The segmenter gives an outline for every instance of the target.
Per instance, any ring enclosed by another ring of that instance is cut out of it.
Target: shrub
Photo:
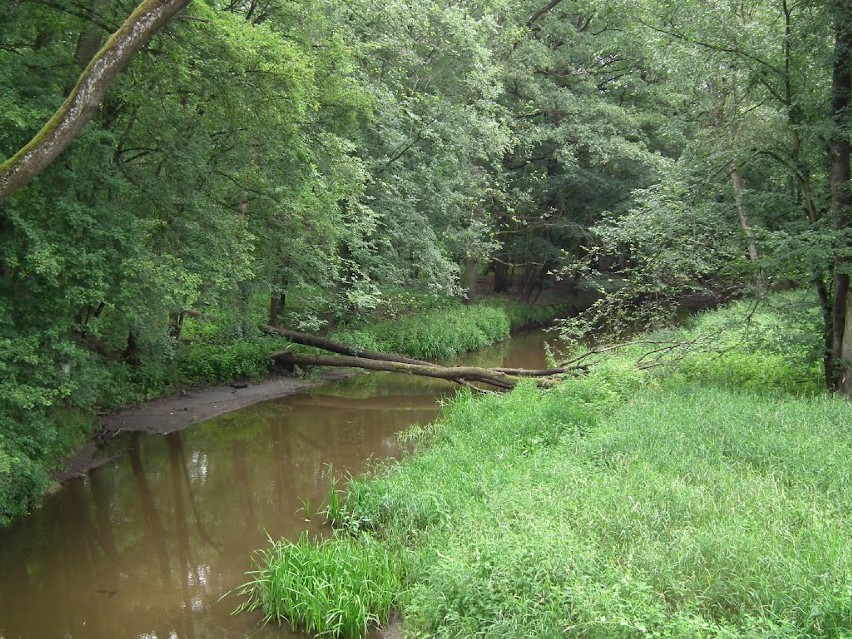
[[[240,378],[253,378],[262,376],[267,373],[271,365],[269,354],[286,346],[287,342],[281,338],[265,336],[259,336],[254,338],[223,345],[199,343],[190,345],[179,354],[179,365],[183,379],[190,383],[201,383],[215,381],[230,381]]]

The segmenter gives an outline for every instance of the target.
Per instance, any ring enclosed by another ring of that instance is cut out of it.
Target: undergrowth
[[[24,514],[50,485],[50,473],[56,468],[57,460],[72,452],[92,434],[95,428],[94,422],[87,414],[72,410],[54,410],[51,414],[33,411],[25,427],[13,420],[0,418],[0,526],[7,524],[15,517]]]
[[[331,334],[332,339],[367,349],[401,354],[420,359],[433,360],[451,358],[463,353],[483,348],[509,337],[511,327],[507,314],[501,309],[486,305],[463,306],[460,302],[450,306],[416,315],[370,324],[358,329],[339,329]]]

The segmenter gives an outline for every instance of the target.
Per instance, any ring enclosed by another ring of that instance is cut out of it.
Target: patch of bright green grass
[[[526,385],[507,396],[479,399],[464,397],[450,407],[443,422],[431,429],[431,445],[374,478],[351,483],[347,507],[353,528],[372,528],[392,550],[408,549],[410,578],[400,599],[405,625],[421,636],[549,637],[844,637],[852,630],[852,519],[848,497],[852,492],[852,409],[846,401],[824,398],[775,398],[749,393],[684,385],[661,389],[644,388],[619,395],[618,388],[591,388],[587,381],[544,394]]]
[[[382,321],[356,329],[340,329],[332,333],[332,339],[367,349],[401,354],[424,360],[449,359],[463,353],[483,348],[509,337],[510,325],[508,317],[502,309],[486,305],[463,306],[459,301],[445,307],[393,320]]]
[[[401,586],[395,563],[384,547],[366,535],[358,538],[337,537],[314,543],[304,535],[296,542],[270,540],[270,547],[258,552],[256,559],[257,568],[250,581],[239,592],[248,598],[241,610],[263,609],[265,622],[288,622],[295,629],[315,634],[351,638],[363,637],[371,626],[376,626],[388,620]]]

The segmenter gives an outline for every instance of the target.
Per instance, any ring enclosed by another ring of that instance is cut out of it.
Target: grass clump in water
[[[365,635],[370,626],[377,626],[387,621],[401,587],[394,560],[385,548],[366,534],[356,538],[340,536],[318,542],[310,541],[304,533],[296,543],[286,540],[270,541],[270,547],[257,553],[252,579],[238,591],[248,599],[238,610],[263,610],[265,623],[287,621],[294,629],[312,633],[353,639]]]

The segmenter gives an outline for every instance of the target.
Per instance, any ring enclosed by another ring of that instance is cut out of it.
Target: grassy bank
[[[334,514],[343,524],[337,543],[353,544],[350,538],[378,540],[395,563],[403,587],[387,582],[410,632],[426,637],[852,637],[852,514],[848,506],[852,487],[852,407],[847,401],[820,395],[818,373],[807,357],[808,339],[794,340],[810,311],[750,311],[743,305],[702,316],[678,334],[687,340],[710,327],[717,333],[714,351],[691,352],[678,370],[635,371],[629,352],[596,364],[591,374],[544,393],[526,384],[507,396],[476,398],[462,393],[436,425],[411,430],[409,437],[420,443],[416,454],[350,483],[342,511]],[[266,595],[269,572],[262,572],[251,592],[258,602]],[[731,320],[748,316],[751,326],[744,329]]]
[[[140,344],[144,357],[136,369],[115,361],[108,364],[92,356],[86,364],[67,377],[54,397],[28,396],[26,385],[6,384],[7,394],[4,399],[14,407],[15,414],[0,405],[0,526],[29,510],[50,485],[50,473],[91,436],[97,424],[95,412],[112,410],[167,394],[183,387],[261,378],[269,374],[272,363],[268,355],[289,346],[284,338],[262,334],[257,328],[263,321],[264,308],[257,306],[256,320],[247,325],[240,324],[239,316],[221,312],[184,320],[182,342],[176,346],[172,339],[160,344]],[[508,337],[511,327],[544,318],[553,319],[563,306],[552,303],[532,306],[502,298],[467,307],[454,298],[399,293],[389,297],[375,313],[330,333],[337,340],[379,350],[391,351],[425,359],[450,357],[487,346]]]
[[[331,336],[338,341],[367,349],[401,354],[425,360],[449,359],[464,353],[481,349],[508,338],[512,330],[551,321],[570,309],[567,301],[547,300],[537,304],[530,304],[506,297],[500,296],[486,299],[469,307],[454,298],[446,298],[439,303],[403,317],[367,323],[334,331]]]

